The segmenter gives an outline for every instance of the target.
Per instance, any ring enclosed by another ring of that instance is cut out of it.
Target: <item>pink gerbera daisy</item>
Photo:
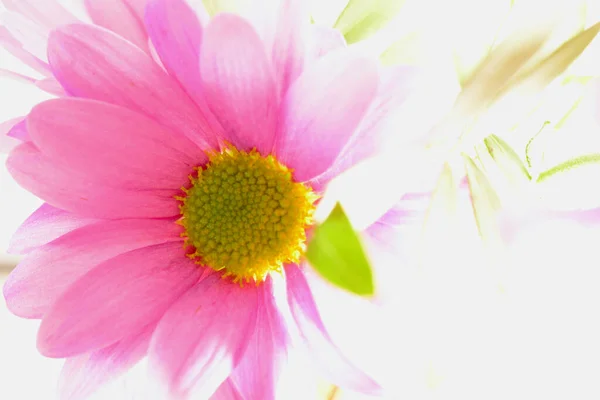
[[[63,395],[77,397],[90,392],[95,386],[126,370],[146,356],[174,397],[221,395],[225,398],[272,399],[280,362],[290,343],[290,331],[296,328],[331,381],[354,390],[376,393],[378,384],[346,360],[327,334],[311,291],[311,278],[302,256],[318,199],[332,178],[379,149],[386,113],[405,98],[410,75],[405,69],[382,70],[374,61],[354,53],[335,31],[308,25],[300,1],[280,1],[272,18],[260,13],[243,16],[221,13],[210,19],[199,5],[192,7],[182,0],[85,2],[94,25],[81,23],[55,2],[45,1],[43,14],[29,1],[3,1],[25,23],[19,33],[27,35],[26,27],[37,26],[43,45],[38,42],[37,55],[23,49],[11,28],[0,31],[15,55],[38,68],[47,78],[31,81],[60,97],[39,104],[22,120],[14,120],[10,135],[22,141],[11,153],[6,166],[19,184],[45,201],[14,236],[11,252],[27,254],[3,287],[9,309],[20,317],[41,319],[37,346],[44,356],[65,358]],[[284,303],[276,302],[278,286],[285,290]],[[288,308],[293,319],[284,318]]]

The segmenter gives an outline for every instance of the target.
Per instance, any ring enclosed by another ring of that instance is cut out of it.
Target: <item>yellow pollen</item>
[[[182,217],[179,222],[185,229],[186,245],[193,247],[194,252],[188,255],[199,264],[223,272],[223,277],[229,277],[236,283],[252,282],[261,283],[270,272],[280,272],[284,263],[297,263],[305,249],[306,234],[305,229],[311,223],[317,197],[308,186],[293,181],[292,172],[271,155],[264,157],[254,150],[248,152],[240,151],[230,146],[221,152],[210,153],[207,165],[197,168],[197,177],[190,176],[191,187],[183,189],[185,196],[177,198],[182,202],[180,209]]]

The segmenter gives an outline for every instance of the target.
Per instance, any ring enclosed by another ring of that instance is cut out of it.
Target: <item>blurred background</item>
[[[396,380],[399,387],[393,398],[426,399],[566,398],[600,399],[600,346],[597,339],[600,333],[596,320],[600,303],[600,280],[596,270],[598,229],[562,221],[552,221],[521,235],[507,256],[506,287],[511,288],[509,297],[489,288],[495,285],[473,268],[468,281],[454,277],[449,267],[426,286],[398,281],[399,296],[390,335],[397,335],[397,365],[380,365],[358,348],[355,356],[367,361],[389,381]],[[410,113],[400,114],[405,120],[415,118],[415,125],[424,118],[433,120],[450,107],[464,80],[497,42],[511,32],[509,23],[516,8],[528,10],[527,15],[543,14],[553,7],[562,7],[561,19],[548,48],[553,48],[600,19],[600,1],[566,1],[562,3],[539,0],[405,0],[395,16],[359,46],[380,55],[383,63],[417,65],[429,71],[421,92],[417,93]],[[581,57],[545,91],[543,99],[517,116],[500,113],[500,117],[513,118],[506,140],[520,152],[537,132],[544,128],[544,136],[534,145],[539,168],[548,168],[573,156],[600,151],[599,106],[600,42],[596,39]],[[0,399],[15,400],[35,399],[52,400],[62,361],[40,357],[35,347],[37,323],[11,316],[0,298]],[[4,167],[6,155],[0,153],[0,283],[19,260],[17,256],[6,254],[10,236],[41,202],[14,183]],[[282,385],[282,399],[358,399],[367,397],[336,391],[311,373],[299,354]],[[26,114],[34,104],[49,96],[29,85],[0,76],[0,122]],[[348,0],[312,0],[314,21],[333,26]],[[22,72],[26,68],[0,48],[0,67]],[[351,335],[361,339],[361,333],[345,329],[342,315],[340,326],[332,329],[332,335],[349,344]],[[125,383],[120,382],[93,397],[99,399],[121,398]],[[80,0],[62,1],[84,19]],[[590,187],[598,187],[598,180],[578,183]],[[459,262],[478,264],[477,257]],[[127,393],[139,393],[137,388]]]

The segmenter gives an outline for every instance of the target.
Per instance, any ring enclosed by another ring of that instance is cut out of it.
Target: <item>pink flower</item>
[[[83,24],[53,1],[45,2],[42,10],[36,1],[3,2],[22,22],[20,43],[9,25],[3,32],[4,43],[13,43],[13,53],[42,72],[46,78],[30,80],[60,97],[36,105],[24,120],[16,119],[9,134],[21,142],[11,153],[6,166],[18,183],[46,202],[17,231],[10,251],[27,255],[7,281],[3,291],[10,311],[22,317],[42,320],[38,337],[38,350],[47,357],[66,358],[62,391],[65,398],[81,398],[101,384],[127,370],[146,356],[174,397],[268,399],[273,398],[278,373],[295,328],[329,380],[352,390],[378,392],[378,384],[346,358],[329,337],[310,289],[314,278],[301,258],[316,202],[331,179],[363,158],[376,154],[385,132],[382,124],[389,111],[404,100],[411,75],[407,69],[381,70],[374,61],[356,54],[341,40],[322,49],[307,21],[300,1],[280,1],[276,16],[219,14],[211,19],[198,7],[192,8],[182,0],[120,1],[86,1],[87,10],[96,25]],[[32,26],[37,28],[36,45],[24,47],[25,39],[33,39]],[[282,289],[284,302],[276,301]]]

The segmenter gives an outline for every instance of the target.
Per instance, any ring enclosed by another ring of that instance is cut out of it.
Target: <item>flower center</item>
[[[316,195],[308,186],[293,181],[291,171],[272,156],[263,157],[254,150],[246,152],[229,147],[222,151],[209,154],[209,162],[203,167],[197,169],[197,177],[190,177],[192,187],[183,189],[186,195],[179,198],[182,217],[179,222],[185,229],[186,244],[192,246],[195,251],[188,255],[198,263],[224,273],[223,277],[231,277],[234,282],[260,282],[271,272],[281,270],[283,264],[298,262],[305,247],[306,236],[305,229],[311,223]]]

